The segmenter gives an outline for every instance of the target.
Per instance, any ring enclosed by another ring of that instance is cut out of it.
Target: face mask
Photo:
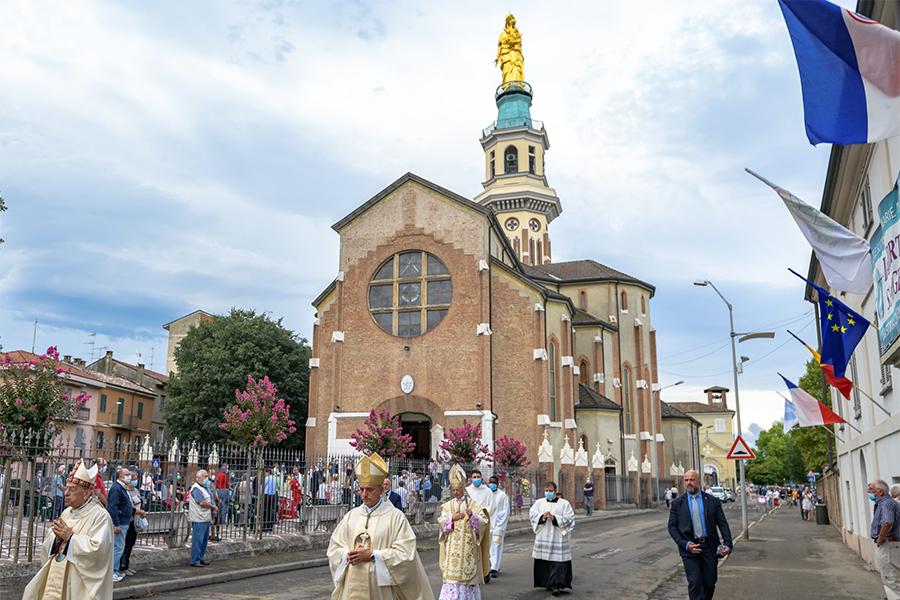
[[[481,478],[474,478],[472,482],[475,487],[479,487],[481,486],[483,481],[482,480]]]
[[[544,492],[545,498],[546,500],[551,501],[553,500],[556,494],[552,491],[546,491]]]
[[[132,480],[131,476],[125,476],[127,477],[123,477],[122,480],[125,484],[130,484]]]
[[[208,484],[209,480],[209,477],[204,477],[202,484],[204,485]]]
[[[876,494],[872,492],[868,492],[867,495],[870,500],[870,501],[874,502],[877,498]]]
[[[488,486],[492,491],[497,491],[498,487],[498,485],[494,483],[489,483]]]

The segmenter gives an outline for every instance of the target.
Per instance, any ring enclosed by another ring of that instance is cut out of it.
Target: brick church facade
[[[484,441],[490,446],[501,434],[524,441],[534,463],[544,434],[557,450],[567,442],[590,455],[601,450],[608,472],[624,473],[627,462],[653,460],[655,475],[667,476],[656,361],[656,334],[649,315],[654,286],[590,259],[553,263],[549,225],[563,210],[544,173],[544,153],[550,148],[544,125],[530,117],[532,89],[525,81],[497,88],[498,119],[481,134],[485,171],[484,190],[472,200],[408,172],[332,226],[340,237],[339,273],[315,301],[306,450],[312,454],[350,454],[349,437],[374,407],[400,416],[404,429],[414,436],[420,458],[434,455],[446,429],[466,421],[482,423]]]

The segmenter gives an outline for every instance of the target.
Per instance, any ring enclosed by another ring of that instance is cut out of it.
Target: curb
[[[135,598],[149,597],[156,594],[193,588],[290,571],[314,568],[329,565],[327,557],[322,557],[282,563],[275,563],[262,566],[198,575],[193,577],[176,579],[154,583],[150,582],[119,587],[114,588],[113,599],[120,600]],[[620,511],[614,511],[591,517],[582,517],[582,521],[592,522],[616,519],[657,511],[653,509],[629,509]],[[528,523],[508,530],[505,536],[510,537],[531,534],[532,530]]]

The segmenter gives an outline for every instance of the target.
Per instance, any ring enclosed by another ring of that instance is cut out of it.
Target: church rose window
[[[448,268],[435,256],[423,251],[410,251],[395,254],[378,268],[368,288],[369,307],[375,321],[386,333],[406,338],[415,337],[436,327],[447,314],[452,296],[452,283]]]

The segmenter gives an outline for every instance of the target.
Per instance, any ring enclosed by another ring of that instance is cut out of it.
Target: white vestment
[[[112,568],[114,544],[113,527],[110,514],[92,497],[80,509],[66,508],[59,517],[74,531],[67,544],[61,540],[56,554],[51,556],[56,536],[50,531],[42,544],[40,553],[42,567],[25,588],[22,600],[113,600]]]
[[[364,505],[353,509],[346,514],[332,535],[327,554],[335,588],[331,600],[388,600],[392,599],[409,600],[434,600],[434,595],[416,549],[416,537],[405,515],[389,502],[382,500],[378,506],[370,513]],[[366,543],[373,551],[374,561],[350,566],[347,560],[349,550]]]
[[[575,514],[569,502],[562,498],[557,498],[556,502],[551,502],[541,497],[532,506],[529,512],[530,519],[535,535],[532,558],[556,562],[570,561],[572,557],[570,538],[570,534],[575,525]],[[556,518],[557,526],[548,519],[541,524],[540,519],[547,510]]]
[[[493,492],[488,488],[486,484],[477,487],[473,485],[466,486],[466,492],[469,497],[482,507],[488,509],[489,513],[491,511]]]
[[[509,498],[504,491],[499,489],[492,493],[492,502],[490,508],[490,518],[491,526],[490,531],[491,537],[490,560],[490,569],[494,571],[500,572],[505,534],[507,526],[510,506]]]

